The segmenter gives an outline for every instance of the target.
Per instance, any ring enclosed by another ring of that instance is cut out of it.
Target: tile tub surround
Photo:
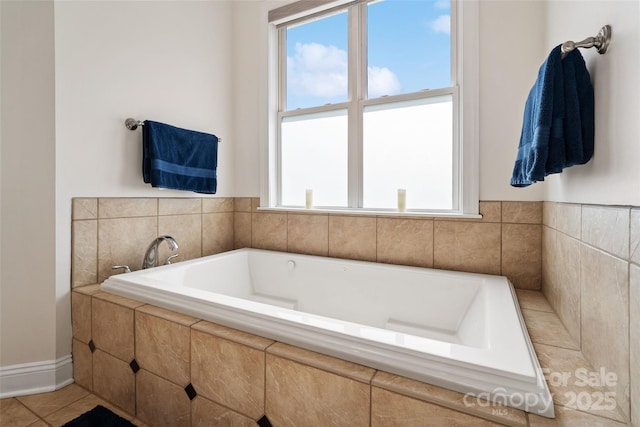
[[[543,202],[542,278],[542,290],[573,340],[590,363],[594,366],[603,368],[618,375],[613,390],[617,404],[633,426],[640,426],[640,342],[640,301],[639,294],[640,272],[640,207],[604,206]]]
[[[128,265],[134,271],[141,268],[144,254],[149,245],[157,236],[167,234],[173,236],[179,244],[178,257],[174,262],[201,257],[234,249],[234,198],[74,198],[72,202],[72,287],[87,285],[101,282],[117,271],[112,270],[112,265]],[[158,260],[164,260],[170,255],[169,250],[164,243],[160,247]]]
[[[483,218],[479,220],[388,215],[369,216],[291,211],[258,211],[259,199],[252,198],[74,198],[73,203],[72,226],[72,287],[100,283],[113,273],[112,265],[129,265],[133,271],[140,269],[145,251],[155,237],[165,234],[174,236],[180,245],[176,262],[245,247],[250,247],[306,254],[471,272],[506,275],[517,288],[538,290],[541,286],[542,256],[542,202],[480,201],[480,208]],[[163,261],[169,254],[169,250],[162,243],[159,258]]]
[[[306,350],[100,291],[99,284],[74,289],[72,311],[74,330],[74,366],[76,375],[90,377],[92,381],[76,379],[77,384],[132,418],[151,426],[254,426],[264,415],[274,427],[307,425],[424,426],[427,419],[435,425],[511,425],[515,426],[540,425],[572,426],[577,419],[585,425],[622,426],[624,418],[618,411],[578,410],[564,396],[585,390],[570,382],[559,386],[551,384],[559,394],[553,398],[557,410],[563,416],[557,420],[550,420],[507,407],[491,405],[484,401],[469,398],[462,394]],[[557,340],[558,330],[538,326],[548,324],[563,328],[545,298],[538,291],[518,290],[518,297],[528,325],[539,328],[533,339],[543,367],[554,372],[572,371],[578,368],[594,371],[571,341]],[[104,324],[115,324],[117,318],[127,318],[99,341],[92,333],[104,330]],[[135,340],[115,355],[109,347],[111,342],[127,342],[132,334]],[[101,317],[93,316],[93,307],[100,307]],[[17,403],[36,405],[25,397]],[[76,352],[86,353],[80,358]]]

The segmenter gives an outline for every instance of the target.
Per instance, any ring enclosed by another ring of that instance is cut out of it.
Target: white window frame
[[[454,154],[455,158],[453,176],[453,210],[412,210],[400,213],[404,215],[459,216],[477,217],[479,212],[478,125],[479,86],[478,65],[478,7],[475,1],[451,0],[452,87],[429,91],[429,96],[451,94],[454,99]],[[282,117],[301,114],[295,111],[278,111],[284,100],[279,98],[284,91],[278,91],[279,85],[286,84],[282,74],[280,61],[287,58],[279,58],[279,50],[284,42],[279,36],[278,27],[299,20],[305,20],[310,16],[354,4],[367,2],[366,0],[327,2],[318,6],[318,2],[313,2],[314,8],[310,8],[309,3],[303,0],[269,11],[269,99],[268,120],[269,134],[268,143],[262,151],[261,196],[261,209],[296,210],[297,208],[279,206],[279,130]],[[353,137],[359,142],[349,144],[349,208],[313,209],[354,213],[395,214],[395,210],[381,209],[365,209],[358,207],[362,198],[362,140],[356,135],[349,135],[351,142]],[[311,112],[349,108],[363,108],[370,105],[425,98],[423,93],[406,94],[364,100],[359,91],[366,90],[366,84],[359,84],[349,88],[349,101],[334,105],[303,109],[305,115]],[[359,48],[359,34],[349,34],[350,50]],[[366,78],[366,70],[360,70],[350,62],[349,73],[359,73],[358,79]],[[366,24],[366,17],[354,12],[350,19],[362,19],[361,26]],[[362,132],[362,123],[350,127],[350,132]],[[360,115],[349,111],[349,120],[360,120]],[[358,49],[362,64],[366,53]],[[349,54],[349,60],[353,61],[354,55]]]

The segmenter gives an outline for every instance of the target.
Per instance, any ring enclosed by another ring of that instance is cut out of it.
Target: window
[[[477,89],[467,90],[468,76],[477,79],[477,60],[465,58],[461,46],[472,36],[459,31],[464,14],[473,18],[477,11],[462,11],[463,5],[455,0],[357,0],[344,4],[328,3],[321,9],[298,11],[304,0],[271,12],[274,48],[271,116],[272,138],[266,164],[268,181],[262,204],[269,207],[300,208],[305,206],[308,190],[312,190],[313,206],[319,209],[343,209],[369,211],[397,211],[399,189],[405,190],[407,212],[429,213],[477,214],[477,148],[475,124]],[[463,61],[468,71],[465,75],[461,66]],[[295,16],[287,10],[298,10]]]

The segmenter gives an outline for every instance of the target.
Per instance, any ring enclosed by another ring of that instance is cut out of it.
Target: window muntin
[[[282,33],[287,27],[286,23],[279,24],[280,40],[280,101],[277,123],[296,115],[304,115],[320,110],[347,109],[349,113],[348,124],[349,145],[348,152],[348,201],[346,205],[323,205],[316,203],[317,199],[314,189],[314,204],[316,208],[329,207],[356,209],[384,209],[395,210],[397,189],[383,191],[388,194],[382,201],[372,195],[382,191],[380,184],[374,184],[376,172],[367,177],[367,170],[372,171],[382,168],[374,162],[366,159],[367,153],[376,153],[374,140],[367,144],[364,125],[365,117],[381,113],[385,108],[373,105],[388,103],[387,115],[402,103],[419,99],[437,98],[446,95],[450,101],[425,102],[422,108],[427,110],[435,105],[445,106],[448,102],[451,115],[446,121],[436,121],[441,129],[450,125],[450,138],[446,147],[437,147],[433,145],[435,130],[428,138],[423,131],[421,152],[415,157],[428,156],[429,160],[438,159],[435,163],[445,171],[436,175],[438,179],[433,179],[433,169],[423,170],[417,183],[406,177],[412,184],[397,188],[408,188],[407,197],[408,208],[417,212],[477,212],[477,190],[469,192],[463,197],[461,193],[463,175],[460,164],[464,158],[468,169],[464,174],[466,178],[474,165],[466,160],[469,154],[463,155],[458,139],[462,132],[458,118],[459,100],[458,81],[462,75],[455,66],[459,59],[455,52],[455,36],[446,35],[445,52],[439,58],[446,57],[446,63],[437,78],[432,76],[426,82],[420,82],[407,90],[422,87],[414,92],[388,96],[373,92],[367,101],[368,79],[372,62],[367,60],[368,54],[367,43],[379,43],[373,38],[367,36],[366,27],[372,25],[380,27],[379,23],[367,19],[367,13],[386,3],[397,9],[403,4],[424,3],[430,4],[440,15],[431,20],[425,18],[423,24],[431,29],[433,38],[424,43],[433,45],[439,37],[451,30],[455,33],[455,18],[447,25],[442,25],[444,17],[454,9],[449,1],[424,1],[386,0],[382,2],[362,2],[349,8],[349,63],[351,68],[347,70],[349,81],[349,100],[335,104],[330,102],[306,108],[284,108],[283,95],[286,79],[281,77],[287,57],[282,55],[285,46],[291,42],[285,31],[284,42]],[[283,188],[282,155],[281,139],[277,139],[276,151],[279,155],[275,162],[278,186],[273,194],[271,206],[290,206],[283,194]],[[449,176],[444,188],[434,191],[434,184],[443,174]],[[299,188],[293,206],[304,206],[301,192]],[[295,26],[305,26],[304,19],[297,18]],[[463,211],[463,200],[472,210]],[[438,56],[428,48],[432,60]],[[437,155],[424,153],[436,149]],[[412,165],[407,169],[418,170],[418,166]],[[281,137],[278,124],[276,137]],[[431,191],[437,196],[424,196]],[[468,152],[475,156],[474,147]],[[400,184],[388,183],[389,188]],[[387,34],[391,28],[387,26],[384,30]],[[444,153],[449,157],[448,161],[443,159]],[[437,19],[440,30],[435,30]],[[451,85],[439,88],[432,86]],[[423,201],[430,197],[429,204]],[[422,90],[426,84],[429,90]],[[369,120],[369,130],[373,122]],[[313,19],[318,20],[317,13]],[[398,32],[403,33],[403,27]],[[423,63],[423,68],[429,64]],[[354,65],[359,61],[361,65]]]

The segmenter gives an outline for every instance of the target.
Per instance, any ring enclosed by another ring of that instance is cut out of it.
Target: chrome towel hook
[[[144,124],[144,122],[143,121],[139,121],[132,118],[127,118],[125,121],[125,126],[130,130],[136,130],[138,126],[143,126]]]
[[[612,26],[608,25],[603,26],[595,37],[589,37],[586,39],[579,42],[568,41],[562,44],[561,49],[563,53],[567,53],[577,48],[588,48],[595,47],[599,54],[605,54],[609,45],[611,37],[611,27]]]

